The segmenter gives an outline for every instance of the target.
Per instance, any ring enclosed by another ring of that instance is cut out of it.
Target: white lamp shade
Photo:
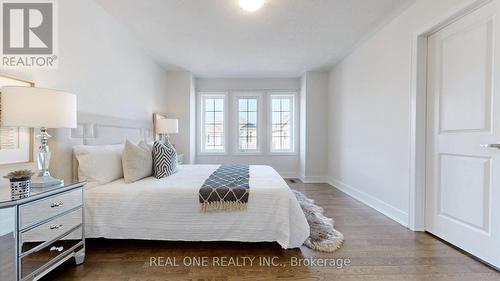
[[[4,127],[24,127],[37,128],[41,127],[52,128],[77,128],[77,110],[76,95],[55,90],[40,88],[12,86],[6,86],[1,88],[1,108],[0,125]]]
[[[156,123],[156,130],[158,134],[177,134],[178,132],[178,119],[158,119]]]

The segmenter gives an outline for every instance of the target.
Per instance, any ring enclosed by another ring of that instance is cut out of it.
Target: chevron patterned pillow
[[[177,158],[177,154],[175,148],[169,142],[165,143],[159,141],[155,141],[153,145],[153,176],[159,179],[167,177],[171,175],[177,171],[177,164],[178,166]]]

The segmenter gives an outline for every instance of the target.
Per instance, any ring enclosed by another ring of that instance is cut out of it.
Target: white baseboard
[[[285,179],[297,179],[301,180],[304,183],[328,183],[328,177],[326,176],[307,176],[301,175],[295,172],[285,172],[279,171],[280,176]]]
[[[298,178],[304,183],[329,183],[329,181],[328,177],[324,176],[306,176],[302,175]]]
[[[408,228],[409,222],[409,214],[381,200],[355,188],[331,177],[328,177],[328,183],[341,191],[354,198],[385,215],[390,218],[402,225]]]
[[[287,179],[295,179],[299,178],[298,174],[293,172],[278,172],[282,178]]]

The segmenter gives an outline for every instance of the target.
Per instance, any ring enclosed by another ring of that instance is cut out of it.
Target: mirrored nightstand
[[[178,154],[177,157],[177,161],[179,165],[182,165],[184,162],[184,155],[182,154]]]
[[[85,251],[83,216],[83,189],[86,183],[82,182],[44,188],[31,188],[30,193],[22,198],[12,198],[9,185],[0,186],[0,280],[37,280],[70,258],[74,258],[77,264],[84,263]]]

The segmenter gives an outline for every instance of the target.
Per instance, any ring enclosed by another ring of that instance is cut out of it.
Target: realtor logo
[[[55,8],[56,2],[52,0],[40,1],[34,1],[30,2],[20,1],[1,1],[2,17],[2,66],[8,68],[55,68],[57,61],[56,49],[57,29],[55,28],[56,18]]]

